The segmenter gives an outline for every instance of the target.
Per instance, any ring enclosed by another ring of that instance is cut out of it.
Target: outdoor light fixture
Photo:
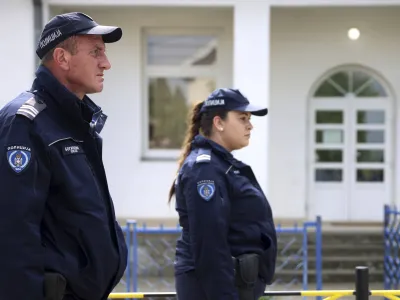
[[[356,28],[352,28],[348,30],[348,35],[349,39],[353,40],[357,40],[358,39],[360,35],[360,31]]]

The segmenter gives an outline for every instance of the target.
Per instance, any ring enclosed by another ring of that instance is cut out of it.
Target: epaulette
[[[209,163],[211,160],[211,149],[203,148],[201,149],[199,149],[196,159],[196,163]]]
[[[30,98],[25,102],[21,106],[17,111],[16,114],[18,115],[22,115],[26,117],[31,120],[32,120],[42,111],[46,108],[46,104],[41,100],[36,97],[38,96],[34,96]]]

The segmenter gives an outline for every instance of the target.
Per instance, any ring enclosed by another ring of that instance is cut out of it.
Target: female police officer
[[[275,271],[276,249],[276,234],[270,206],[257,181],[250,167],[234,158],[230,151],[239,149],[248,145],[252,126],[250,122],[250,115],[265,116],[269,110],[265,108],[256,108],[236,89],[217,89],[205,101],[198,104],[193,109],[176,180],[171,187],[169,201],[175,193],[176,199],[176,207],[183,232],[177,243],[175,267],[175,277],[178,300],[218,300],[233,299],[248,300],[258,299],[263,293],[267,284],[271,283]]]

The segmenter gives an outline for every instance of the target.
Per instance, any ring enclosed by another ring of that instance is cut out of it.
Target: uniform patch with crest
[[[197,183],[197,189],[198,193],[205,201],[209,201],[213,196],[215,192],[215,186],[214,181],[210,180],[202,180]]]
[[[7,147],[7,160],[10,166],[14,172],[19,173],[26,169],[30,162],[31,158],[31,150],[29,147],[23,146],[11,146]]]

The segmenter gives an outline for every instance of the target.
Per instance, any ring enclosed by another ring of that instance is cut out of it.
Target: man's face
[[[66,75],[68,82],[75,93],[83,95],[93,93],[97,93],[103,91],[104,71],[110,69],[111,66],[105,53],[105,45],[101,37],[102,36],[88,35],[82,35],[77,37],[77,51],[75,55],[70,56],[69,65],[69,69]]]

